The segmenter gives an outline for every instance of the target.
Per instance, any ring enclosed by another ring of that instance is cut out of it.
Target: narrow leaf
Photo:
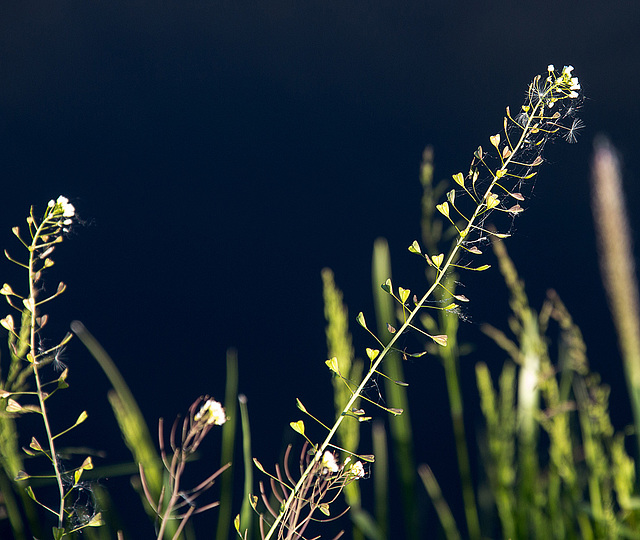
[[[303,404],[302,403],[297,397],[296,400],[296,404],[299,409],[304,412],[307,413],[307,411]]]
[[[38,502],[36,497],[31,486],[27,486],[26,491],[29,497],[36,502]]]

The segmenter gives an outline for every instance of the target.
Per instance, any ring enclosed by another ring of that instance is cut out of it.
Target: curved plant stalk
[[[461,196],[469,196],[473,210],[468,218],[456,204],[456,190],[451,190],[447,195],[447,201],[435,207],[456,227],[458,235],[447,256],[442,253],[434,255],[423,254],[416,240],[408,250],[421,256],[437,271],[434,281],[420,299],[414,297],[415,307],[409,309],[408,302],[410,291],[400,287],[396,297],[389,279],[382,287],[401,303],[405,320],[398,330],[389,328],[393,335],[386,346],[367,327],[364,316],[361,312],[356,319],[378,342],[382,350],[367,349],[371,365],[358,387],[354,389],[342,412],[321,444],[313,447],[314,454],[298,481],[282,504],[278,514],[263,539],[268,540],[286,526],[286,518],[304,486],[310,482],[308,478],[318,466],[345,417],[358,415],[353,409],[363,392],[389,352],[398,350],[395,345],[399,337],[410,329],[426,334],[412,323],[437,288],[443,287],[443,280],[450,269],[457,268],[478,271],[486,270],[490,265],[475,267],[459,264],[458,260],[463,252],[470,254],[482,254],[477,245],[484,243],[489,235],[504,238],[510,234],[490,231],[484,227],[484,220],[495,209],[513,217],[523,210],[518,203],[507,208],[504,203],[511,198],[521,202],[524,198],[519,192],[508,189],[503,184],[514,178],[516,186],[535,175],[534,169],[542,163],[542,149],[549,138],[562,133],[570,142],[582,124],[574,116],[580,101],[578,78],[572,76],[573,66],[565,66],[559,75],[550,64],[547,77],[537,76],[529,86],[526,101],[518,115],[513,119],[508,107],[504,122],[504,142],[500,133],[489,138],[497,153],[496,165],[492,166],[491,155],[479,147],[476,151],[468,174],[458,173],[452,177],[461,190]],[[480,194],[480,167],[489,173],[488,185]],[[437,344],[446,345],[446,336],[430,336]],[[291,424],[304,436],[304,427],[301,421]],[[335,363],[331,360],[326,364],[340,376]],[[464,302],[469,300],[461,295],[454,295],[454,299]],[[402,414],[400,409],[384,409],[394,414]],[[443,308],[452,311],[458,307],[453,303]],[[560,123],[568,117],[571,125]]]
[[[27,219],[28,234],[23,237],[18,226],[11,230],[27,250],[29,255],[26,264],[14,259],[5,251],[9,260],[27,271],[28,279],[28,293],[24,296],[17,293],[7,284],[3,284],[0,294],[4,295],[9,305],[21,313],[20,327],[14,325],[13,317],[9,315],[0,321],[0,325],[9,331],[12,357],[27,361],[29,368],[22,373],[32,373],[36,387],[35,392],[21,391],[26,379],[17,376],[14,391],[2,390],[2,398],[8,398],[7,412],[19,414],[34,412],[41,416],[46,434],[46,444],[42,444],[33,436],[28,449],[24,449],[29,456],[43,456],[50,460],[58,493],[57,509],[38,500],[30,486],[26,488],[28,495],[43,508],[55,516],[58,525],[53,528],[53,537],[57,539],[88,526],[98,526],[103,524],[99,513],[83,519],[70,530],[65,529],[65,523],[71,514],[65,504],[70,492],[78,486],[83,472],[93,468],[91,458],[87,457],[81,466],[63,472],[56,448],[56,439],[86,420],[88,414],[83,410],[74,424],[58,433],[54,433],[47,408],[46,402],[57,390],[68,387],[67,381],[68,371],[59,359],[72,334],[68,334],[56,345],[46,350],[42,345],[41,329],[47,324],[48,316],[41,313],[41,306],[62,294],[67,287],[61,282],[54,293],[42,299],[37,299],[41,290],[43,272],[54,265],[51,255],[67,233],[75,218],[75,209],[65,196],[49,202],[42,218],[35,218],[33,206]],[[53,380],[45,383],[41,369],[51,363],[62,372]],[[17,401],[26,395],[37,397],[37,405],[29,404],[22,405]],[[32,477],[25,472],[20,470],[14,479],[21,481]]]

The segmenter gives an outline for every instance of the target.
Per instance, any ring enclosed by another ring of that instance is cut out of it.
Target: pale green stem
[[[439,268],[434,282],[413,309],[402,326],[398,330],[377,357],[366,375],[343,409],[342,413],[338,418],[295,486],[290,495],[282,506],[280,512],[271,526],[264,539],[269,540],[278,528],[283,518],[287,513],[309,474],[320,460],[342,422],[344,418],[348,416],[353,406],[388,353],[393,350],[396,342],[410,326],[413,320],[420,311],[433,292],[438,286],[456,258],[459,250],[468,235],[475,227],[474,223],[480,214],[486,210],[484,202],[494,186],[503,175],[496,172],[489,186],[468,222],[466,227],[459,236],[445,262]],[[543,106],[544,99],[540,99],[532,111],[518,141],[509,157],[504,161],[499,171],[506,171],[513,158],[517,155],[529,132],[533,118],[537,116],[538,109]]]
[[[45,428],[50,452],[50,456],[54,469],[55,476],[59,491],[60,501],[58,516],[58,528],[62,528],[64,523],[64,507],[65,503],[64,494],[64,488],[56,452],[54,440],[46,410],[44,392],[40,378],[38,362],[35,355],[36,347],[36,295],[34,265],[35,263],[34,257],[37,243],[44,225],[48,222],[45,218],[38,228],[33,238],[32,244],[29,248],[30,253],[28,266],[29,274],[29,295],[28,300],[31,300],[30,319],[30,350],[32,357],[34,375],[36,383],[38,399]]]

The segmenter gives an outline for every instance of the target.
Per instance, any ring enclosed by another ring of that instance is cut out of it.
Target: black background
[[[532,195],[508,246],[527,283],[532,303],[538,307],[548,286],[557,289],[585,334],[592,364],[614,387],[612,402],[617,428],[630,420],[615,340],[599,278],[589,204],[589,158],[595,133],[606,132],[622,153],[632,223],[637,227],[635,207],[640,199],[636,164],[640,121],[638,101],[639,11],[636,2],[290,2],[71,1],[3,3],[0,9],[0,167],[3,182],[0,221],[10,253],[21,252],[9,228],[23,222],[31,203],[42,211],[48,199],[68,195],[85,222],[58,251],[49,289],[64,279],[70,290],[50,308],[52,341],[72,319],[81,319],[112,355],[135,394],[150,424],[181,412],[201,393],[223,398],[226,347],[238,347],[241,373],[240,388],[249,398],[255,455],[264,465],[278,460],[299,397],[325,419],[331,416],[330,376],[326,368],[320,269],[331,266],[353,317],[360,309],[372,318],[370,259],[373,239],[385,235],[391,244],[395,281],[416,291],[424,288],[421,263],[405,249],[419,234],[420,205],[419,164],[424,146],[434,144],[437,179],[465,170],[476,147],[501,128],[504,106],[520,107],[527,84],[549,64],[573,64],[587,96],[582,117],[587,125],[577,145],[558,143],[549,148]],[[419,461],[432,464],[455,508],[457,490],[443,373],[436,360],[424,358],[407,366]],[[106,401],[108,385],[85,350],[77,342],[67,349],[72,385],[58,405],[71,420],[85,407],[91,417],[80,433],[86,445],[108,449],[111,460],[128,459]],[[505,354],[488,349],[476,326],[485,320],[504,327],[507,297],[496,270],[466,279],[469,323],[462,325],[462,338],[482,345],[461,367],[473,423],[477,418],[472,365],[482,359],[499,367]],[[5,261],[0,269],[15,289],[25,277]],[[353,325],[358,355],[371,342]],[[216,439],[207,447],[217,461]]]

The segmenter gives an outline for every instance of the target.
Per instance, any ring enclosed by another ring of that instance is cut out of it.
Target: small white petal
[[[326,450],[322,459],[322,463],[325,468],[334,473],[338,472],[339,468],[334,456],[332,452]]]

